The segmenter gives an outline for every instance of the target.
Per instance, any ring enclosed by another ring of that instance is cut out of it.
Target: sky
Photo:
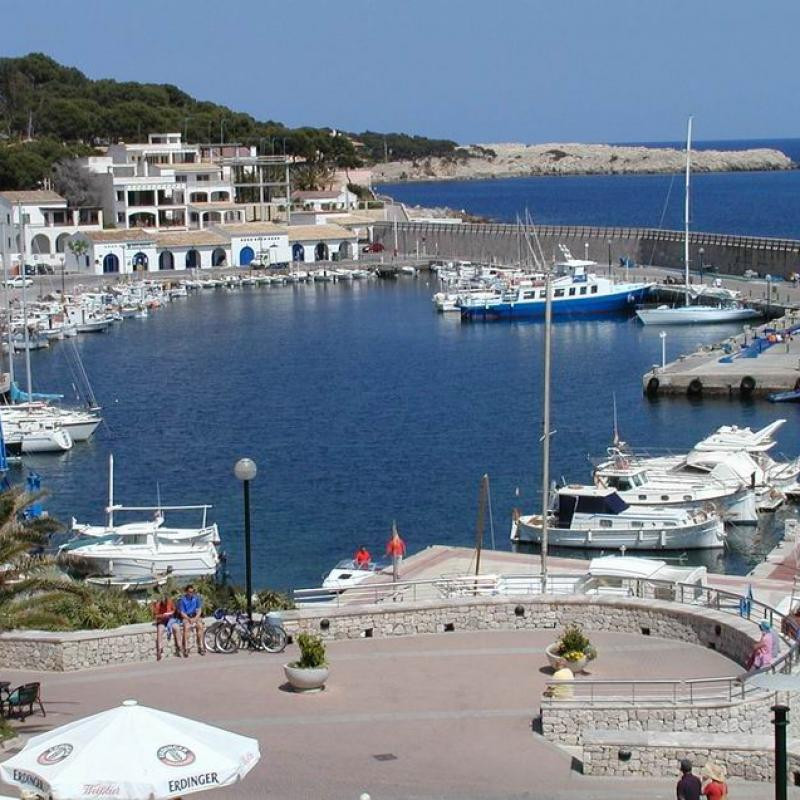
[[[0,56],[40,51],[93,77],[175,84],[194,96],[291,125],[329,126],[350,131],[401,131],[468,142],[601,142],[680,141],[684,136],[687,115],[694,114],[696,139],[791,138],[800,136],[800,73],[796,32],[800,29],[800,0],[494,0],[289,0],[137,0],[132,4],[111,0],[0,0]]]

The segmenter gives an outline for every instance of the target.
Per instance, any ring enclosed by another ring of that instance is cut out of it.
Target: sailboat
[[[747,308],[734,300],[721,301],[719,305],[693,304],[689,302],[692,295],[701,296],[704,292],[694,292],[690,285],[689,274],[690,262],[689,249],[690,206],[691,151],[692,129],[692,116],[688,120],[685,184],[684,222],[684,257],[685,287],[684,306],[673,306],[663,305],[652,309],[641,308],[636,311],[637,316],[644,325],[662,325],[701,324],[734,322],[758,317],[759,313],[753,309]]]

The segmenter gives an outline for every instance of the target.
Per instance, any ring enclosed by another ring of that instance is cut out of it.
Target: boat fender
[[[701,396],[703,392],[703,384],[699,379],[695,378],[690,381],[687,388],[687,394],[690,396]]]
[[[646,395],[649,397],[653,397],[657,395],[660,384],[658,377],[653,376],[648,380],[646,387]]]
[[[756,383],[755,379],[751,376],[746,376],[741,379],[740,385],[740,392],[744,395],[749,395],[753,392],[756,387]]]

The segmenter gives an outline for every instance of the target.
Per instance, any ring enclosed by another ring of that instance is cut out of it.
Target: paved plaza
[[[533,733],[542,688],[549,675],[543,649],[557,637],[555,630],[496,631],[337,641],[327,645],[332,674],[326,691],[313,695],[297,695],[285,689],[282,665],[298,656],[295,644],[282,655],[251,653],[200,657],[69,673],[5,672],[2,677],[14,683],[40,679],[48,715],[30,717],[21,727],[23,734],[33,734],[113,706],[129,698],[259,739],[263,759],[240,786],[205,794],[210,798],[356,799],[365,791],[375,800],[410,798],[548,798],[555,800],[675,797],[672,779],[647,780],[587,777],[574,770],[571,755]],[[658,678],[726,676],[741,671],[739,667],[716,652],[689,644],[628,634],[592,633],[599,655],[590,668],[594,678]],[[771,785],[731,783],[731,799],[772,797]]]

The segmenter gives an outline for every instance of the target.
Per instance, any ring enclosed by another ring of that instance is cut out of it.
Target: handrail
[[[623,700],[630,702],[637,698],[657,702],[728,702],[762,690],[746,686],[751,676],[766,672],[793,672],[800,662],[800,642],[790,641],[782,633],[783,624],[789,617],[768,604],[735,592],[706,585],[653,578],[614,578],[618,586],[604,586],[603,578],[577,573],[552,573],[547,576],[545,587],[547,596],[572,595],[599,596],[608,594],[632,598],[655,599],[726,613],[757,624],[766,619],[788,646],[770,666],[748,674],[725,677],[678,680],[663,679],[657,680],[593,679],[574,681],[547,680],[543,702],[597,703]],[[541,574],[513,574],[479,575],[457,575],[421,580],[390,582],[371,583],[340,590],[316,588],[295,590],[293,594],[296,605],[313,604],[339,608],[372,602],[379,604],[388,601],[397,602],[495,596],[519,597],[544,595]],[[628,688],[623,694],[604,695],[600,689],[610,686]],[[649,691],[654,686],[667,688],[663,691]],[[715,692],[711,687],[723,687]]]

